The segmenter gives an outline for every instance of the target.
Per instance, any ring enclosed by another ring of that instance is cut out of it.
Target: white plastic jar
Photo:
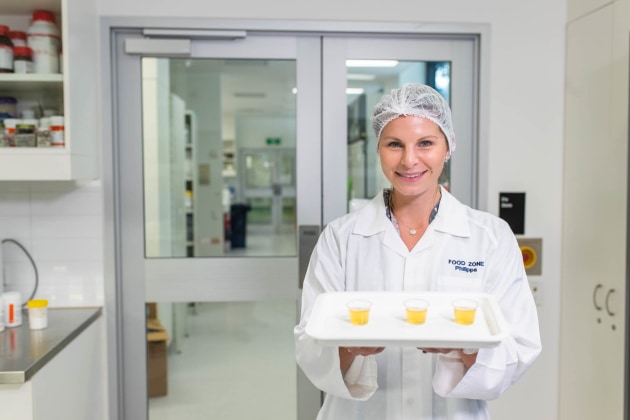
[[[48,301],[45,299],[34,299],[27,302],[28,312],[29,326],[31,330],[45,329],[48,325],[48,318],[47,314],[48,310]]]
[[[50,125],[51,147],[56,148],[65,148],[65,134],[64,117],[57,115],[50,117]]]
[[[32,49],[33,55],[33,65],[34,73],[59,73],[60,69],[59,64],[59,56],[61,49],[61,39],[59,29],[57,28],[55,15],[52,12],[43,10],[37,10],[33,12],[32,22],[27,31],[27,45]]]

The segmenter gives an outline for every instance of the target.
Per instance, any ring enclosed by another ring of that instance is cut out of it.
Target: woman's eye
[[[401,143],[396,141],[392,141],[388,143],[388,147],[393,148],[398,148],[402,147]]]
[[[418,145],[419,147],[424,148],[430,147],[433,143],[432,141],[428,140],[423,140],[418,143]]]

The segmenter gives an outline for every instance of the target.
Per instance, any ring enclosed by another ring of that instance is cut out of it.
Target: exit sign
[[[266,138],[266,144],[269,145],[277,145],[281,144],[281,138],[277,137],[270,137]]]

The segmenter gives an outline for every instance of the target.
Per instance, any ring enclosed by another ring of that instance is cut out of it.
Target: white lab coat
[[[415,247],[409,252],[391,221],[387,218],[383,195],[379,194],[364,207],[331,222],[322,232],[311,258],[304,282],[301,321],[294,329],[297,363],[314,385],[327,394],[317,419],[351,420],[446,419],[452,420],[489,419],[486,401],[497,398],[527,370],[541,352],[541,347],[536,306],[529,287],[517,241],[506,222],[496,216],[469,208],[442,188],[442,197],[437,215]],[[338,347],[320,346],[304,332],[314,301],[320,293],[335,291],[427,291],[491,293],[495,296],[510,328],[510,335],[495,348],[479,350],[475,365],[466,371],[457,352],[439,355],[425,354],[414,348],[388,347],[380,354],[364,357],[358,356],[343,377],[339,367]],[[466,271],[451,261],[472,262],[475,270]]]

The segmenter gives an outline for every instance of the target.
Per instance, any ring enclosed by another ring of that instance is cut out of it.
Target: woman
[[[395,420],[400,419],[489,419],[485,400],[496,399],[527,370],[541,352],[536,308],[527,280],[518,244],[507,223],[495,216],[463,205],[438,184],[438,179],[455,146],[450,109],[440,94],[428,86],[408,84],[385,95],[376,106],[372,118],[372,125],[378,139],[378,150],[382,171],[393,187],[384,190],[364,207],[333,221],[324,229],[311,258],[304,283],[301,321],[295,328],[297,362],[309,379],[327,395],[317,419]],[[318,294],[336,291],[424,291],[489,293],[495,296],[510,327],[510,335],[496,347],[479,349],[420,349],[404,347],[335,347],[319,345],[303,331]],[[453,261],[471,263],[478,269],[464,270]]]

